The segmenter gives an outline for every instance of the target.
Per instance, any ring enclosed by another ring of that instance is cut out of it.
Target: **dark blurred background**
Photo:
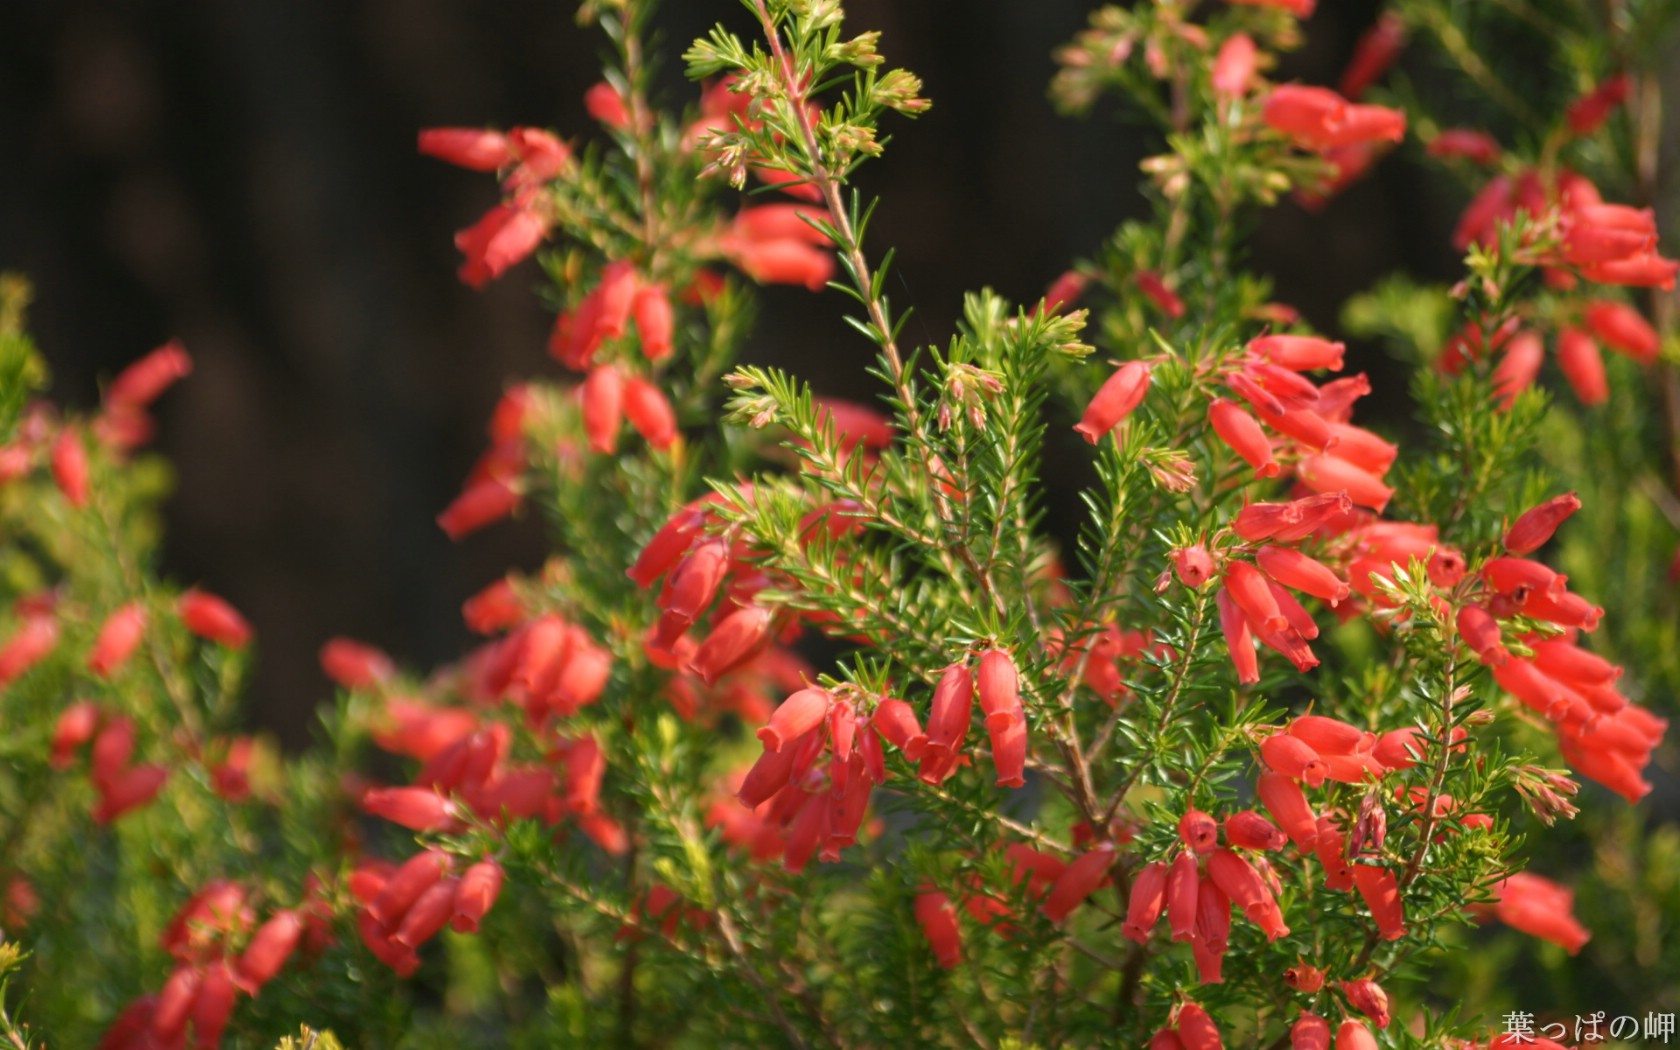
[[[416,155],[415,131],[435,125],[549,125],[568,138],[592,132],[580,98],[598,76],[601,37],[574,24],[575,5],[554,0],[178,0],[174,3],[10,0],[0,30],[0,268],[26,271],[38,286],[32,326],[55,372],[54,396],[87,407],[117,368],[174,335],[186,341],[197,371],[161,402],[159,448],[178,468],[178,490],[168,506],[167,573],[230,597],[257,625],[261,651],[250,716],[294,745],[307,738],[310,709],[330,694],[314,653],[334,633],[366,638],[420,669],[457,656],[468,641],[457,614],[461,600],[512,565],[536,565],[544,547],[534,522],[504,525],[453,546],[432,523],[481,449],[486,414],[510,377],[558,373],[542,351],[550,318],[531,295],[536,270],[526,265],[478,293],[457,282],[451,236],[496,200],[494,181]],[[854,0],[852,24],[883,29],[882,52],[923,76],[934,110],[912,126],[900,121],[886,159],[866,168],[864,188],[882,194],[873,243],[898,246],[894,302],[917,307],[907,340],[944,344],[964,291],[988,284],[1013,299],[1035,299],[1072,258],[1091,253],[1122,218],[1141,212],[1137,165],[1150,144],[1105,107],[1083,121],[1058,118],[1045,98],[1053,49],[1085,25],[1085,1]],[[1317,216],[1285,203],[1266,217],[1251,261],[1317,324],[1333,328],[1339,301],[1396,265],[1438,279],[1456,268],[1446,240],[1461,199],[1396,155]],[[796,366],[834,394],[869,397],[865,347],[840,320],[842,300],[773,287],[749,355]],[[1280,76],[1333,84],[1357,36],[1376,16],[1375,2],[1324,2]],[[715,20],[740,21],[740,5],[670,0],[661,14],[667,100],[691,100],[674,55]],[[1352,368],[1381,368],[1374,355],[1354,355]]]

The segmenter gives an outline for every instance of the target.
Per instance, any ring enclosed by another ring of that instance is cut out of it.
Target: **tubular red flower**
[[[470,170],[485,172],[493,172],[512,163],[513,152],[505,135],[485,129],[448,127],[421,130],[418,134],[418,152]]]
[[[1287,836],[1270,821],[1256,811],[1244,810],[1232,814],[1225,819],[1224,828],[1227,842],[1230,846],[1261,851],[1275,851],[1288,841]]]
[[[764,751],[745,776],[736,795],[748,808],[757,808],[784,788],[791,780],[799,748],[793,747]]]
[[[1153,1034],[1145,1050],[1184,1050],[1184,1045],[1175,1030],[1163,1028]]]
[[[1289,627],[1288,619],[1283,615],[1260,570],[1250,563],[1242,561],[1227,562],[1224,574],[1224,590],[1242,612],[1256,632],[1272,632],[1281,631]]]
[[[1280,584],[1325,600],[1334,607],[1350,595],[1351,590],[1333,571],[1316,560],[1291,548],[1268,545],[1259,549],[1255,556],[1259,567],[1269,576]]]
[[[1223,1050],[1222,1039],[1210,1016],[1198,1003],[1186,1002],[1179,1009],[1177,1029],[1185,1050]]]
[[[1600,127],[1614,109],[1622,104],[1628,97],[1630,82],[1626,73],[1618,73],[1607,78],[1586,95],[1572,103],[1567,110],[1566,118],[1570,128],[1577,135],[1589,135]]]
[[[927,728],[927,750],[953,754],[960,751],[971,724],[974,687],[973,679],[965,664],[953,663],[944,669],[935,690],[929,714]]]
[[[1297,140],[1316,141],[1330,125],[1341,123],[1348,106],[1347,100],[1328,88],[1293,85],[1279,85],[1266,97],[1262,111],[1262,119],[1269,126]]]
[[[954,969],[962,959],[960,933],[953,905],[944,893],[933,891],[923,891],[917,895],[914,906],[915,917],[940,966],[945,969]]]
[[[1292,720],[1288,729],[1290,734],[1307,743],[1321,756],[1336,755],[1346,755],[1369,751],[1376,744],[1374,735],[1351,724],[1324,716],[1314,715],[1302,715]]]
[[[348,638],[334,637],[323,644],[319,654],[319,662],[326,676],[347,689],[364,689],[390,681],[395,676],[395,667],[389,656],[377,648]]]
[[[1089,443],[1094,444],[1109,433],[1141,403],[1149,388],[1151,369],[1147,362],[1131,361],[1121,366],[1101,387],[1088,406],[1080,423],[1073,428]]]
[[[810,291],[821,291],[833,277],[835,268],[834,255],[801,239],[786,237],[764,240],[750,240],[735,236],[722,239],[720,243],[724,255],[747,275],[760,283],[804,285]]]
[[[75,750],[93,739],[101,716],[100,708],[91,701],[82,700],[73,703],[64,710],[56,722],[51,745],[51,765],[56,769],[68,768],[72,761]]]
[[[478,290],[533,253],[548,234],[549,220],[529,208],[502,204],[491,209],[474,225],[457,233],[454,242],[465,258],[458,272],[459,279]]]
[[[1189,850],[1179,852],[1170,866],[1166,887],[1167,914],[1171,930],[1171,937],[1174,942],[1188,942],[1194,937],[1199,901],[1199,870],[1195,855]]]
[[[1195,809],[1188,809],[1179,821],[1178,829],[1181,840],[1197,854],[1206,854],[1218,845],[1218,823],[1208,813]]]
[[[101,798],[93,813],[93,819],[100,824],[109,824],[129,812],[147,805],[157,797],[168,777],[169,769],[157,764],[144,764],[123,769],[96,785]]]
[[[1050,315],[1057,314],[1078,299],[1088,283],[1088,278],[1079,272],[1070,270],[1060,275],[1047,291],[1042,301],[1041,310]]]
[[[768,610],[756,605],[748,605],[734,611],[717,624],[695,652],[688,665],[691,670],[709,685],[715,684],[718,679],[753,655],[768,641],[772,616]]]
[[[441,931],[448,922],[453,910],[453,904],[459,885],[459,879],[451,877],[434,884],[422,893],[403,914],[401,920],[389,937],[390,943],[414,951]]]
[[[379,894],[368,906],[368,913],[385,928],[394,928],[420,896],[439,882],[453,867],[452,857],[440,850],[428,849],[417,853],[395,870],[385,882]]]
[[[1397,940],[1405,935],[1403,904],[1397,879],[1389,868],[1355,863],[1352,867],[1352,876],[1357,889],[1369,909],[1381,935],[1386,940]]]
[[[119,373],[105,392],[105,403],[111,410],[119,412],[135,412],[144,410],[175,382],[191,373],[193,363],[179,340],[172,340],[129,365]]]
[[[1595,336],[1611,348],[1645,365],[1654,364],[1660,348],[1660,339],[1656,331],[1638,310],[1624,303],[1608,300],[1597,300],[1588,304],[1585,310],[1585,322]]]
[[[436,519],[438,525],[454,542],[477,530],[511,516],[520,507],[521,497],[518,491],[495,477],[488,477],[470,484]]]
[[[1261,774],[1257,781],[1257,792],[1260,802],[1298,849],[1305,851],[1314,848],[1318,835],[1317,819],[1297,782],[1281,773],[1267,772]]]
[[[1494,390],[1504,408],[1508,408],[1518,393],[1532,386],[1537,378],[1544,359],[1544,347],[1538,333],[1526,330],[1516,334],[1508,343],[1493,374]]]
[[[1043,906],[1044,913],[1054,922],[1061,922],[1106,880],[1108,871],[1114,862],[1116,854],[1112,845],[1104,844],[1084,854],[1068,865],[1060,877],[1055,881]]]
[[[623,392],[623,408],[632,425],[654,449],[668,450],[679,438],[675,415],[664,393],[656,386],[639,376],[631,376],[625,380]]]
[[[927,743],[927,737],[921,730],[913,709],[907,702],[896,698],[886,698],[877,705],[870,721],[881,738],[897,747],[906,758],[913,761],[919,759]]]
[[[1579,400],[1585,405],[1594,406],[1604,404],[1610,396],[1603,359],[1597,345],[1585,331],[1572,327],[1565,327],[1558,334],[1558,364]]]
[[[585,107],[590,116],[610,128],[623,129],[630,126],[630,114],[623,98],[611,84],[602,80],[591,86],[585,93]]]
[[[1209,407],[1209,421],[1216,434],[1253,469],[1258,477],[1265,478],[1276,477],[1282,469],[1273,458],[1271,444],[1258,422],[1234,403],[1222,398],[1214,398]]]
[[[1139,270],[1134,275],[1134,280],[1141,292],[1159,309],[1171,318],[1176,319],[1184,314],[1185,308],[1181,299],[1165,283],[1158,273],[1148,270]]]
[[[640,288],[632,305],[632,311],[643,354],[650,362],[663,361],[671,355],[673,348],[674,315],[667,290],[663,284],[649,284]]]
[[[1204,546],[1198,544],[1187,547],[1174,549],[1170,554],[1178,579],[1187,586],[1193,588],[1199,588],[1214,575],[1214,565],[1210,555]]]
[[[1338,84],[1339,92],[1350,100],[1359,98],[1371,84],[1382,77],[1398,56],[1405,42],[1405,23],[1393,10],[1385,10],[1379,16],[1375,24],[1362,34],[1355,46],[1355,50]]]
[[[789,742],[820,726],[827,717],[833,703],[833,696],[821,688],[806,688],[793,693],[778,706],[767,725],[757,731],[757,735],[767,751],[779,751]]]
[[[991,730],[996,731],[1019,722],[1025,717],[1019,696],[1019,674],[1013,659],[1008,651],[994,647],[986,650],[980,656],[976,681],[978,697],[985,724]]]
[[[1247,344],[1247,349],[1262,356],[1277,366],[1297,372],[1319,370],[1340,371],[1343,367],[1345,344],[1311,336],[1281,334],[1258,337]]]
[[[51,470],[58,488],[72,507],[79,508],[86,506],[89,494],[89,466],[86,449],[78,432],[67,426],[60,433],[52,448],[51,455]]]
[[[1259,681],[1258,665],[1253,636],[1247,618],[1231,598],[1227,590],[1222,587],[1216,594],[1221,629],[1225,639],[1229,655],[1237,672],[1239,683],[1251,684]]]
[[[1479,130],[1462,128],[1449,128],[1441,130],[1428,144],[1427,151],[1430,155],[1439,158],[1463,158],[1482,165],[1491,165],[1499,159],[1501,150],[1497,140],[1487,133]]]
[[[1573,895],[1566,887],[1540,876],[1522,872],[1510,876],[1494,887],[1498,898],[1494,911],[1500,920],[1513,928],[1559,945],[1571,955],[1576,955],[1592,935],[1573,915]]]
[[[1022,717],[1012,722],[992,724],[988,721],[988,731],[997,778],[996,782],[998,786],[1024,787],[1024,772],[1028,743],[1028,730],[1026,720]]]
[[[178,600],[177,609],[183,623],[189,631],[205,639],[236,649],[243,648],[251,641],[252,632],[249,624],[237,610],[223,599],[208,592],[192,589],[182,594]]]
[[[1341,982],[1341,987],[1351,1006],[1368,1017],[1377,1024],[1378,1028],[1387,1028],[1391,1019],[1389,997],[1383,988],[1375,981],[1368,978],[1363,978],[1358,980]],[[1347,1022],[1355,1025],[1359,1022]]]
[[[1350,463],[1331,456],[1305,456],[1297,465],[1297,473],[1303,483],[1314,492],[1325,494],[1344,492],[1356,504],[1380,512],[1386,507],[1393,494],[1393,489],[1383,484],[1379,477]]]
[[[1159,918],[1166,900],[1165,892],[1168,879],[1168,867],[1164,862],[1156,861],[1145,866],[1134,877],[1129,897],[1127,915],[1122,927],[1122,935],[1139,944],[1146,943]]]
[[[592,451],[610,456],[616,449],[618,432],[622,424],[624,403],[624,383],[622,374],[611,364],[593,366],[579,390],[584,428]]]
[[[1300,738],[1289,733],[1273,733],[1260,742],[1260,750],[1262,759],[1268,768],[1292,779],[1302,781],[1311,787],[1320,786],[1327,777],[1328,767],[1323,758],[1308,744]]]
[[[415,787],[371,789],[363,795],[361,804],[364,811],[417,831],[441,831],[459,826],[454,805],[433,790]]]
[[[278,974],[299,943],[304,929],[303,920],[296,911],[284,909],[275,913],[256,931],[237,961],[236,968],[240,986],[249,994],[254,995]]]
[[[1323,1018],[1303,1010],[1291,1029],[1291,1050],[1331,1050],[1331,1034],[1328,1022]]]
[[[1256,71],[1258,50],[1252,38],[1245,33],[1238,32],[1227,38],[1222,44],[1215,58],[1211,72],[1211,82],[1215,94],[1227,98],[1239,98],[1246,94]]]
[[[1344,1021],[1339,1025],[1333,1050],[1378,1050],[1379,1045],[1365,1024],[1356,1020],[1349,1019]]]

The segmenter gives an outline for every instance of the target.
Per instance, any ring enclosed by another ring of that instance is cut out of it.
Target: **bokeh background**
[[[159,446],[179,471],[168,513],[167,573],[230,597],[257,625],[260,649],[249,717],[293,747],[307,741],[312,709],[331,694],[314,654],[331,634],[360,636],[423,669],[464,651],[459,602],[510,566],[535,566],[544,551],[535,521],[499,526],[456,547],[432,523],[481,449],[487,412],[510,377],[558,373],[542,351],[550,319],[531,294],[537,271],[527,265],[479,293],[457,282],[451,236],[496,200],[493,180],[416,155],[415,131],[426,126],[539,124],[570,138],[593,132],[580,100],[597,75],[603,40],[574,24],[575,5],[557,0],[138,0],[9,0],[0,24],[0,268],[27,271],[38,286],[32,326],[55,372],[54,396],[85,407],[117,368],[173,335],[185,339],[197,372],[162,401]],[[893,300],[917,308],[907,339],[943,345],[966,290],[988,285],[1017,300],[1034,300],[1071,259],[1092,253],[1123,217],[1141,212],[1137,165],[1150,144],[1109,107],[1082,121],[1057,117],[1045,96],[1054,49],[1085,25],[1085,1],[854,0],[853,22],[881,28],[888,60],[920,73],[936,106],[864,172],[864,186],[883,198],[871,236],[898,249]],[[1286,202],[1264,218],[1251,262],[1315,323],[1332,330],[1340,301],[1396,265],[1428,279],[1450,278],[1457,266],[1447,241],[1461,192],[1398,154],[1316,216]],[[829,393],[868,399],[867,348],[840,320],[844,300],[773,287],[748,356],[794,366]],[[1332,84],[1378,6],[1365,0],[1323,3],[1279,76]],[[740,4],[670,0],[660,14],[666,100],[693,99],[674,55],[716,20],[740,21]],[[1384,372],[1381,355],[1357,347],[1350,366]],[[1403,404],[1371,405],[1403,424]]]

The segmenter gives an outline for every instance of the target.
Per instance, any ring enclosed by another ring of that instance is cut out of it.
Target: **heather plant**
[[[1561,1045],[1672,1027],[1680,838],[1645,818],[1680,666],[1671,559],[1680,517],[1671,261],[1659,254],[1661,49],[1670,5],[1400,0],[1369,31],[1337,89],[1271,80],[1276,56],[1298,46],[1312,2],[1104,6],[1061,52],[1052,97],[1071,114],[1117,106],[1157,144],[1141,185],[1149,207],[1027,303],[976,290],[943,345],[911,345],[889,289],[892,237],[852,179],[931,105],[879,34],[850,26],[834,0],[754,0],[681,55],[695,95],[656,99],[651,2],[596,0],[579,9],[609,45],[605,77],[586,96],[596,131],[427,129],[420,152],[497,179],[498,201],[457,239],[466,285],[541,273],[556,373],[511,384],[489,423],[487,450],[437,524],[462,542],[490,542],[504,517],[541,514],[555,546],[542,570],[494,581],[462,608],[483,643],[451,666],[417,673],[348,638],[320,654],[341,690],[312,751],[293,757],[239,733],[238,698],[253,632],[226,601],[158,578],[154,549],[166,468],[143,454],[151,402],[192,369],[183,347],[165,345],[110,381],[97,415],[65,416],[40,399],[45,365],[25,334],[22,282],[0,289],[0,576],[10,602],[0,663],[9,752],[0,780],[8,996],[0,1026],[13,1045],[187,1046],[920,1045],[1366,1048]],[[1416,154],[1464,183],[1463,278],[1447,288],[1396,274],[1346,305],[1341,333],[1316,333],[1248,267],[1243,240],[1267,207],[1323,205],[1391,152]],[[863,404],[824,397],[794,371],[742,363],[757,284],[805,285],[814,325],[848,322],[879,396]],[[1373,385],[1348,358],[1387,351],[1412,367],[1410,389],[1379,391],[1419,424],[1395,442],[1356,420]],[[1081,463],[1083,519],[1064,534],[1047,524],[1046,461]]]

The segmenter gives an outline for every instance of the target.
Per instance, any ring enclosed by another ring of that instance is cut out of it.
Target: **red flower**
[[[1460,128],[1448,128],[1440,131],[1427,147],[1427,153],[1438,158],[1463,158],[1482,165],[1491,165],[1497,161],[1501,153],[1499,144],[1491,135],[1479,130]]]
[[[624,412],[633,426],[654,449],[668,450],[678,439],[676,419],[670,403],[660,389],[642,377],[632,376],[625,380],[623,399]]]
[[[304,929],[303,919],[296,912],[288,909],[277,912],[257,930],[238,959],[237,974],[241,987],[249,994],[254,995],[278,973],[297,946]]]
[[[105,403],[110,410],[119,414],[143,411],[171,385],[192,372],[192,362],[179,340],[172,340],[129,365],[119,373],[105,392]]]
[[[1630,80],[1626,73],[1619,73],[1605,79],[1590,92],[1570,105],[1567,112],[1567,121],[1572,131],[1578,135],[1588,135],[1600,127],[1615,108],[1625,102],[1629,92]]]
[[[252,638],[252,631],[248,622],[232,605],[216,595],[192,588],[181,595],[177,604],[178,613],[187,629],[200,637],[234,649],[244,648]]]
[[[1624,303],[1606,300],[1599,300],[1588,304],[1585,311],[1586,324],[1597,338],[1613,349],[1630,357],[1642,364],[1649,365],[1655,363],[1660,347],[1660,340],[1656,331],[1636,309]]]
[[[1320,1017],[1304,1010],[1291,1028],[1291,1050],[1330,1050],[1331,1033],[1328,1022]]]
[[[1551,538],[1557,528],[1582,505],[1580,499],[1571,492],[1550,499],[1525,512],[1505,531],[1502,544],[1512,555],[1526,555],[1544,546]]]
[[[757,735],[767,751],[779,751],[787,743],[818,727],[828,715],[835,698],[827,691],[819,688],[806,688],[792,694],[779,705],[766,726],[758,730]]]
[[[1180,1006],[1177,1023],[1177,1030],[1185,1050],[1223,1050],[1223,1044],[1219,1032],[1207,1012],[1199,1004],[1187,1002]]]
[[[1378,1050],[1379,1045],[1367,1026],[1359,1021],[1350,1019],[1342,1022],[1337,1031],[1335,1045],[1335,1050]]]
[[[584,428],[592,451],[610,456],[616,449],[617,435],[623,421],[623,376],[613,364],[593,366],[579,390]]]
[[[1518,930],[1559,945],[1571,955],[1576,955],[1592,935],[1573,916],[1573,894],[1566,887],[1537,875],[1521,872],[1508,877],[1494,887],[1499,897],[1493,911],[1501,921]]]
[[[1358,980],[1341,982],[1341,987],[1351,1006],[1373,1020],[1379,1028],[1387,1028],[1391,1019],[1389,997],[1383,988],[1376,982],[1368,978],[1363,978]]]
[[[1179,821],[1178,829],[1181,840],[1196,853],[1204,855],[1218,846],[1218,824],[1208,813],[1190,808]]]
[[[1396,940],[1404,936],[1403,907],[1398,882],[1394,874],[1388,868],[1356,863],[1351,869],[1355,886],[1369,909],[1381,935],[1387,940]]]
[[[86,505],[89,494],[89,466],[86,449],[79,434],[73,428],[65,427],[60,433],[52,448],[51,455],[51,468],[55,481],[65,498],[73,507],[80,508]]]
[[[955,909],[946,895],[937,891],[925,890],[917,895],[914,907],[915,916],[940,966],[945,969],[954,969],[962,959],[960,933],[955,914]]]
[[[1165,863],[1157,861],[1147,865],[1134,876],[1129,898],[1127,915],[1122,928],[1122,935],[1139,944],[1146,943],[1154,926],[1158,922],[1165,900],[1168,869]]]
[[[480,288],[532,254],[546,236],[550,225],[549,220],[530,207],[502,204],[491,209],[474,225],[455,234],[455,245],[466,257],[457,274],[462,281],[475,289]]]
[[[1275,825],[1253,810],[1245,810],[1234,813],[1227,818],[1224,824],[1226,840],[1232,846],[1260,851],[1276,851],[1289,839]]]
[[[130,602],[113,612],[105,621],[88,656],[87,665],[90,672],[102,678],[107,677],[129,659],[142,638],[147,618],[146,609],[138,602]]]
[[[1558,364],[1580,401],[1587,406],[1601,405],[1608,400],[1609,394],[1604,364],[1598,346],[1585,331],[1572,327],[1564,327],[1558,334]]]
[[[585,92],[585,108],[591,116],[606,126],[617,129],[627,128],[631,121],[630,115],[624,99],[610,83],[604,81],[596,83]]]
[[[455,805],[433,790],[420,787],[399,787],[369,790],[362,797],[361,805],[365,811],[416,831],[442,831],[457,827],[459,823]]]
[[[1110,432],[1140,404],[1148,390],[1150,382],[1150,365],[1140,361],[1131,361],[1120,367],[1101,387],[1088,406],[1081,421],[1074,428],[1089,443],[1094,444]]]
[[[1235,404],[1223,398],[1214,398],[1209,407],[1209,421],[1216,434],[1253,469],[1259,478],[1277,477],[1282,469],[1273,457],[1271,444],[1258,422]]]
[[[673,314],[668,292],[663,284],[642,285],[632,305],[632,312],[639,336],[642,352],[649,361],[657,362],[668,358],[672,352]]]
[[[1341,94],[1350,100],[1359,98],[1368,87],[1382,76],[1397,58],[1405,39],[1405,25],[1400,16],[1391,10],[1386,10],[1379,15],[1375,24],[1360,37],[1348,65],[1338,85]]]
[[[437,516],[436,522],[452,540],[458,541],[466,535],[510,516],[519,508],[523,498],[516,489],[496,477],[487,477],[468,485],[446,509]]]
[[[434,128],[420,131],[418,135],[418,151],[423,155],[428,155],[469,170],[491,172],[506,166],[513,161],[513,151],[507,137],[500,133],[478,128]]]
[[[1061,876],[1057,878],[1043,907],[1044,912],[1053,922],[1061,922],[1106,880],[1108,871],[1115,861],[1116,853],[1112,844],[1104,844],[1084,854],[1068,865]]]
[[[1168,918],[1171,931],[1171,937],[1174,942],[1185,942],[1193,940],[1199,907],[1199,870],[1195,855],[1189,851],[1181,851],[1175,858],[1169,870],[1166,892]]]
[[[347,689],[363,689],[388,682],[395,674],[395,667],[389,656],[377,648],[348,638],[336,637],[327,641],[320,650],[319,659],[322,668],[327,677]]]
[[[1217,54],[1212,68],[1211,81],[1215,94],[1229,98],[1239,98],[1246,94],[1255,73],[1257,61],[1257,48],[1251,37],[1244,33],[1236,33],[1225,40]]]

